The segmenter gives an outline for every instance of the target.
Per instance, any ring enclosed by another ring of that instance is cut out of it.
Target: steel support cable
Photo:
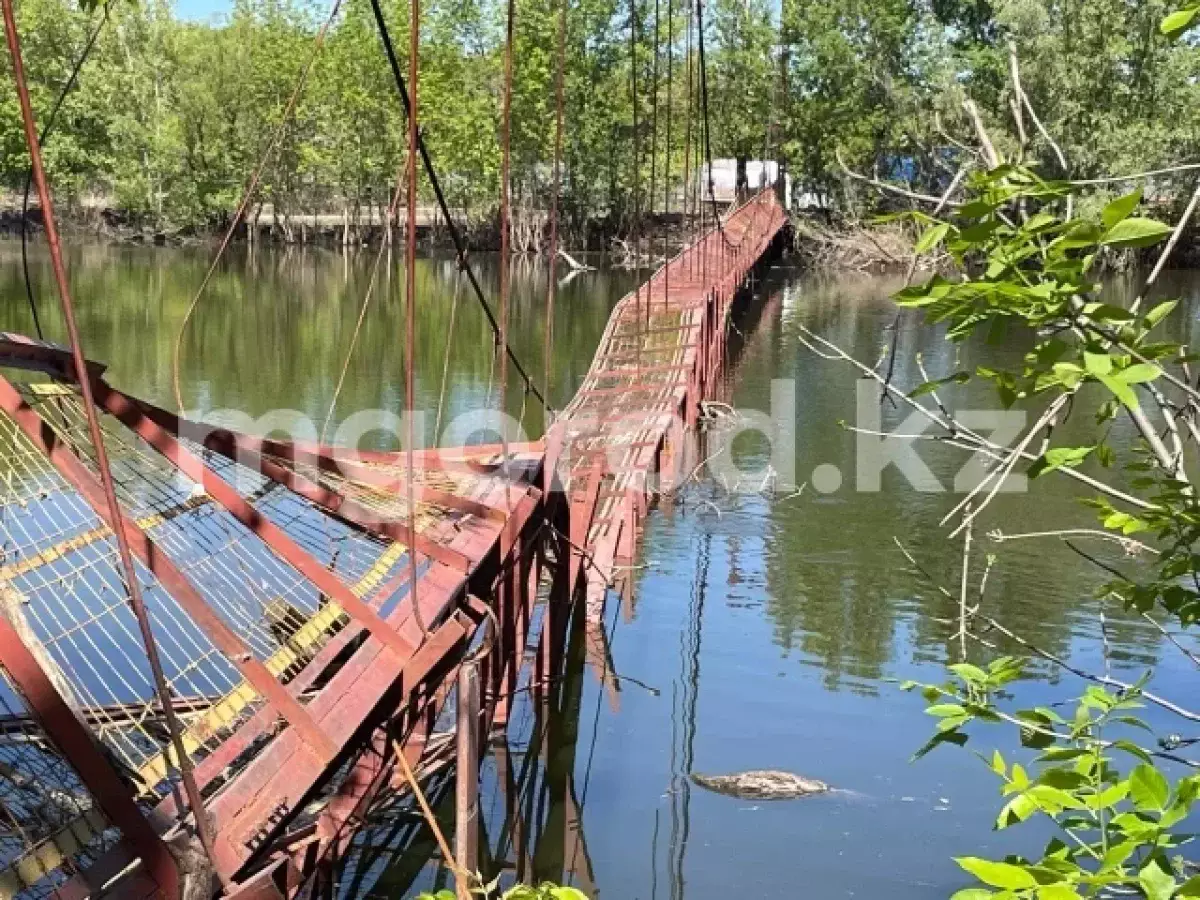
[[[637,346],[635,357],[636,366],[640,369],[642,345],[641,334],[641,242],[640,150],[639,131],[637,81],[637,0],[630,0],[630,71],[631,133],[633,164],[633,195],[632,240],[634,259],[635,289],[635,315]]]
[[[75,86],[86,62],[108,19],[111,7],[111,1],[104,4],[101,18],[88,37],[41,130],[38,140],[40,146],[44,147],[52,134],[58,114],[67,97]],[[34,326],[39,340],[45,338],[32,285],[28,256],[28,216],[33,180],[32,164],[27,170],[22,199],[20,232],[22,269],[26,292]]]
[[[501,112],[500,233],[499,306],[500,346],[507,348],[507,333],[509,317],[509,299],[511,272],[511,197],[511,117],[514,53],[515,0],[507,0],[504,55],[504,75]],[[510,504],[509,483],[509,451],[507,423],[501,422],[502,465],[506,507]],[[499,369],[499,408],[503,417],[507,410],[508,354],[501,354]]]
[[[326,36],[340,9],[342,0],[334,0],[328,16],[317,33],[309,56],[301,70],[296,83],[284,109],[279,123],[260,160],[247,183],[238,206],[214,257],[193,298],[178,329],[172,355],[172,382],[175,399],[180,415],[184,412],[180,378],[180,362],[183,338],[191,318],[246,212],[264,172],[267,164],[280,142],[325,41]]]
[[[667,0],[667,61],[666,84],[666,111],[664,177],[664,218],[668,229],[671,188],[671,150],[673,105],[672,104],[672,85],[674,45],[673,14],[674,16],[673,0]],[[669,307],[670,269],[669,262],[664,268],[664,309]],[[664,229],[663,242],[664,258],[669,252],[669,235]]]
[[[507,356],[524,382],[526,387],[540,402],[546,402],[511,347],[500,339],[501,331],[500,326],[485,297],[481,286],[468,260],[468,249],[452,215],[423,135],[418,131],[417,144],[425,172],[447,225],[460,267],[467,277],[469,283],[492,329],[497,348],[502,346]],[[408,110],[408,92],[379,0],[370,0],[376,23],[402,107]]]
[[[562,165],[565,105],[565,63],[567,16],[567,0],[557,0],[558,8],[555,85],[555,102],[556,112],[551,200],[549,219],[549,257],[544,344],[543,399],[543,431],[548,432],[550,411],[548,401],[553,333],[553,320],[557,286],[557,264],[559,232],[559,209],[562,184]]]
[[[117,496],[74,312],[74,307],[57,231],[52,198],[42,160],[38,134],[27,86],[12,0],[0,0],[26,142],[30,154],[31,166],[42,209],[43,223],[77,379],[80,389],[101,486],[118,552],[125,587],[137,622],[158,697],[176,755],[187,799],[195,819],[197,832],[204,850],[215,869],[213,838],[200,791],[194,777],[190,758],[183,743],[180,722],[175,712],[169,684],[163,671],[157,643],[152,631],[131,551],[124,529],[125,520]],[[225,883],[225,877],[217,870],[218,877]]]
[[[707,178],[709,194],[717,230],[726,246],[737,250],[741,245],[741,241],[734,243],[726,233],[719,213],[715,194],[713,172],[713,160],[711,146],[711,139],[704,35],[703,0],[696,0],[697,34],[699,57],[699,72],[702,114],[703,118],[703,142],[704,152],[708,167]]]
[[[417,240],[417,169],[416,160],[419,129],[418,105],[419,89],[420,0],[410,0],[409,101],[407,113],[408,131],[406,170],[407,194],[406,202],[405,317],[405,366],[406,494],[410,596],[414,619],[425,643],[430,634],[420,610],[416,550],[416,519],[414,481],[414,456],[416,448],[414,437],[415,397],[414,379],[416,279],[415,275]]]
[[[350,341],[319,436],[320,443],[324,443],[346,378],[375,289],[382,260],[388,244],[386,237],[381,243],[372,266],[364,296]],[[403,193],[404,175],[402,172],[398,177],[392,197],[388,207],[385,227],[390,228],[390,223],[394,222],[400,199]]]
[[[653,51],[651,69],[651,130],[650,153],[650,174],[648,192],[649,199],[647,211],[652,218],[656,192],[656,162],[658,138],[658,113],[660,34],[660,0],[655,0],[653,24]]]
[[[658,111],[660,36],[660,0],[655,0],[653,26],[653,51],[651,71],[651,131],[650,154],[650,175],[648,189],[648,213],[652,221],[656,192],[656,160],[658,137]],[[647,287],[647,309],[646,322],[649,329],[653,296],[653,273]],[[652,251],[654,242],[651,235],[650,245]]]

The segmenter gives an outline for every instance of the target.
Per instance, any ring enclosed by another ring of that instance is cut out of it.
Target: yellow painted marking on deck
[[[67,539],[13,563],[0,567],[0,579],[11,580],[52,562],[71,552],[112,536],[112,531],[106,526],[100,526]],[[196,495],[167,510],[137,519],[134,523],[139,529],[145,531],[158,526],[169,520],[208,503],[211,499],[206,495]]]
[[[108,823],[98,808],[93,808],[29,849],[0,872],[0,900],[12,900],[28,888],[36,885],[45,877],[71,859],[108,828]]]
[[[69,396],[74,397],[78,395],[77,389],[70,385],[52,382],[47,383],[33,383],[26,385],[31,393],[41,397],[56,396]]]
[[[242,681],[189,726],[181,736],[186,753],[190,756],[200,748],[207,737],[235,720],[259,695],[248,681]],[[345,613],[342,607],[330,600],[307,620],[291,637],[287,643],[269,657],[264,664],[272,676],[277,677],[299,661]],[[376,587],[404,554],[406,547],[399,542],[394,542],[386,548],[373,565],[355,584],[350,590],[361,599]],[[139,771],[139,776],[149,789],[168,776],[167,754],[159,753],[143,764]]]

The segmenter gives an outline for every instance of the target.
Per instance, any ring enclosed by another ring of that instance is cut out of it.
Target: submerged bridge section
[[[188,421],[115,389],[97,363],[85,374],[102,426],[121,514],[115,520],[106,502],[80,381],[69,352],[15,335],[0,339],[0,517],[0,897],[183,896],[287,897],[333,895],[336,866],[368,809],[384,793],[405,788],[399,757],[419,771],[442,762],[467,735],[446,728],[458,671],[468,659],[479,666],[482,694],[470,743],[506,723],[513,696],[522,689],[543,690],[555,679],[574,599],[586,593],[589,613],[600,611],[618,564],[633,557],[640,523],[657,492],[680,479],[688,434],[722,370],[731,308],[754,268],[778,248],[787,217],[772,193],[763,192],[738,208],[617,305],[583,386],[540,444],[511,448],[508,460],[494,447],[377,454],[268,440]],[[152,639],[142,636],[119,560],[118,529],[129,543]],[[199,791],[203,810],[191,807],[188,778]],[[167,697],[156,691],[155,666],[167,682]]]

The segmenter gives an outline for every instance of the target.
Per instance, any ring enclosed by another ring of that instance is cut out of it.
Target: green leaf
[[[575,888],[567,886],[558,886],[550,889],[550,896],[556,900],[588,900],[585,894]]]
[[[1138,882],[1144,892],[1147,900],[1170,900],[1176,888],[1176,882],[1174,876],[1166,870],[1158,859],[1153,858],[1139,871]]]
[[[1113,845],[1105,854],[1102,861],[1103,868],[1115,868],[1122,865],[1133,853],[1140,845],[1138,841],[1133,840],[1129,840]]]
[[[1136,395],[1130,386],[1122,380],[1110,375],[1102,375],[1097,378],[1127,407],[1131,409],[1138,409],[1139,405]]]
[[[1005,889],[1023,889],[1037,887],[1036,879],[1022,867],[1007,863],[991,861],[974,857],[959,857],[954,860],[965,870],[986,884]]]
[[[1187,880],[1184,884],[1180,886],[1176,894],[1176,898],[1200,898],[1200,874]]]
[[[1057,884],[1044,885],[1038,888],[1037,893],[1038,900],[1077,900],[1081,896],[1072,885],[1064,883],[1055,883]]]
[[[1142,188],[1140,187],[1131,193],[1114,200],[1107,205],[1102,212],[1101,217],[1104,228],[1109,230],[1129,216],[1142,200]]]
[[[1047,463],[1050,468],[1071,467],[1081,464],[1087,456],[1095,450],[1095,446],[1086,446],[1084,447],[1062,447],[1049,449],[1045,455]]]
[[[919,760],[942,743],[951,743],[961,747],[968,742],[969,737],[966,733],[953,729],[944,731],[940,730],[936,733],[919,749],[912,755],[912,761]],[[946,719],[939,723],[939,728],[947,722],[953,722],[953,719]]]
[[[1181,35],[1196,23],[1197,19],[1200,15],[1200,6],[1176,11],[1163,19],[1160,25],[1161,32],[1169,38],[1175,38]]]
[[[1107,375],[1111,373],[1113,366],[1112,359],[1110,355],[1106,353],[1095,353],[1086,351],[1083,353],[1086,372],[1095,376]]]
[[[1168,784],[1165,778],[1153,765],[1141,764],[1134,769],[1129,778],[1129,794],[1138,809],[1160,811],[1165,809],[1170,793]]]
[[[1116,376],[1122,381],[1127,384],[1143,383],[1152,381],[1162,375],[1162,370],[1157,366],[1147,363],[1140,363],[1128,367],[1120,371]]]
[[[1117,248],[1134,248],[1152,246],[1166,237],[1172,230],[1170,226],[1152,219],[1134,217],[1125,219],[1106,231],[1100,242],[1104,245]]]
[[[976,666],[968,663],[960,663],[948,666],[949,670],[968,683],[980,684],[987,680],[987,673],[983,670]]]
[[[914,252],[919,254],[927,252],[942,242],[948,233],[951,227],[948,223],[939,223],[926,230],[919,238],[914,247]]]
[[[941,718],[952,716],[962,716],[965,712],[965,708],[958,704],[945,703],[943,704],[937,704],[926,708],[925,712],[929,715]]]
[[[1145,319],[1147,328],[1152,328],[1173,311],[1178,304],[1179,300],[1170,300],[1157,305],[1146,314]]]
[[[1124,751],[1138,758],[1149,765],[1153,759],[1147,751],[1127,740],[1122,739],[1113,742],[1113,747]]]
[[[997,817],[994,826],[998,831],[1026,820],[1040,809],[1034,798],[1026,794],[1020,794],[1007,803]]]

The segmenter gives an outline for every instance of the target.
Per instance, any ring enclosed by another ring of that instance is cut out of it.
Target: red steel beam
[[[59,472],[110,529],[121,528],[132,552],[203,630],[216,648],[240,671],[243,676],[302,736],[307,746],[320,758],[330,758],[332,745],[306,711],[253,655],[248,647],[204,600],[190,581],[158,546],[122,510],[120,522],[113,522],[99,482],[91,472],[57,437],[53,430],[21,396],[7,379],[0,376],[0,408],[9,415],[36,447],[44,453]]]
[[[297,544],[294,540],[246,501],[231,485],[205,465],[203,461],[182,446],[178,440],[144,414],[134,403],[101,383],[97,385],[97,400],[100,406],[129,426],[191,480],[201,485],[213,500],[266,543],[278,556],[298,571],[320,591],[341,607],[402,659],[411,656],[414,646],[390,627],[339,578]]]
[[[325,506],[323,501],[304,492],[316,492],[327,501],[341,496],[266,458],[271,457],[304,464],[385,490],[398,491],[406,486],[406,480],[355,461],[358,451],[339,451],[318,446],[310,452],[291,443],[258,438],[188,420],[116,390],[100,382],[95,389],[99,392],[107,390],[139,410],[153,422],[173,435],[190,437],[210,450],[253,469]],[[505,511],[425,485],[413,485],[416,499],[488,518],[502,520]],[[417,549],[434,558],[441,547],[437,545],[423,549],[420,545],[422,539],[418,536]],[[304,490],[292,487],[286,480],[294,477]],[[448,558],[444,562],[462,565],[465,560]],[[359,515],[372,518],[370,513],[360,510]],[[354,503],[343,496],[340,503]],[[338,514],[353,521],[349,514]],[[481,474],[472,468],[470,474]]]
[[[180,874],[173,856],[138,808],[125,784],[99,749],[91,732],[86,729],[63,699],[7,618],[0,616],[0,661],[38,718],[47,735],[65,756],[110,823],[119,828],[125,841],[141,858],[143,864],[165,898],[180,897]]]
[[[226,871],[235,872],[270,846],[271,832],[280,829],[317,785],[331,772],[327,767],[319,766],[300,753],[295,736],[285,731],[210,803],[210,811],[218,825],[215,851],[217,864]],[[402,662],[380,659],[380,646],[364,645],[312,703],[319,720],[345,751],[351,748],[369,725],[385,716],[447,659],[462,648],[474,626],[468,629],[454,616],[436,630],[411,658]],[[433,594],[432,586],[422,593]]]

